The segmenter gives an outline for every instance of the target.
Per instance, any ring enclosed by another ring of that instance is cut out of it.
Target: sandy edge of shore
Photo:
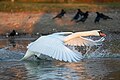
[[[40,12],[36,13],[32,12],[33,13],[27,12],[12,13],[0,12],[0,33],[4,33],[12,31],[14,29],[20,32],[28,32],[26,33],[37,32],[46,33],[60,31],[80,31],[84,30],[99,29],[111,31],[119,31],[120,29],[119,24],[120,26],[120,14],[118,12],[108,13],[104,13],[107,15],[113,18],[113,20],[109,20],[105,21],[101,20],[100,23],[96,24],[93,22],[96,16],[96,14],[92,12],[90,13],[88,18],[85,23],[80,23],[82,22],[78,23],[72,22],[70,21],[74,15],[76,13],[67,13],[62,19],[58,19],[52,20],[52,16],[53,17],[58,13],[48,13]]]

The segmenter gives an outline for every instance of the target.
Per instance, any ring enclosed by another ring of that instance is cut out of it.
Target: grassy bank
[[[5,1],[1,1],[0,4],[1,8],[0,6],[0,11],[3,12],[32,12],[30,11],[37,12],[43,11],[46,12],[53,12],[58,11],[63,8],[64,9],[67,11],[77,10],[75,9],[78,8],[79,8],[86,11],[87,10],[94,11],[99,10],[103,10],[103,11],[109,8],[118,8],[116,9],[120,8],[120,3],[102,3],[104,4],[100,3],[95,3],[97,4],[93,3],[89,3],[91,4],[85,3],[45,3],[33,2],[35,3],[29,2],[15,2]]]

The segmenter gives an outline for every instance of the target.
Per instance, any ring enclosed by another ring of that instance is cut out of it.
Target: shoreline
[[[8,33],[12,31],[14,29],[20,33],[33,33],[33,34],[38,32],[44,34],[56,32],[67,31],[74,31],[72,32],[78,31],[91,30],[96,29],[100,29],[104,31],[108,31],[109,33],[109,31],[117,33],[118,32],[119,34],[120,30],[120,26],[119,28],[120,22],[119,23],[120,19],[119,16],[120,16],[119,12],[115,11],[117,12],[112,11],[114,12],[102,12],[105,14],[113,18],[113,20],[101,20],[100,23],[96,24],[93,22],[96,16],[95,12],[91,12],[90,11],[89,16],[85,23],[80,22],[78,23],[72,22],[70,21],[75,14],[75,12],[73,13],[66,12],[68,13],[61,19],[57,19],[53,20],[52,17],[54,17],[58,12],[53,13],[37,12],[18,12],[14,13],[0,12],[0,34],[3,34]]]

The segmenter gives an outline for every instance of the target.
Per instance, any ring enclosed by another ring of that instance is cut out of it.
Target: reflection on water
[[[6,48],[10,50],[15,51],[15,50],[18,51],[26,51],[26,46],[32,41],[26,40],[22,41],[24,40],[17,40],[11,39],[7,39],[5,40],[0,40],[0,48]]]
[[[119,40],[115,40],[105,41],[104,45],[99,47],[92,53],[92,52],[86,55],[85,54],[85,59],[79,62],[75,63],[70,63],[62,62],[54,60],[41,60],[39,61],[31,59],[27,61],[19,61],[23,56],[26,50],[26,46],[32,41],[28,40],[0,40],[0,80],[119,80],[120,78],[120,53],[118,43],[119,45]]]
[[[105,78],[106,76],[106,80],[110,80],[109,79],[111,76],[108,75],[112,72],[114,72],[119,71],[120,73],[120,67],[119,69],[120,65],[120,59],[118,58],[113,58],[115,59],[109,58],[102,59],[98,58],[100,59],[92,59],[88,61],[87,59],[85,66],[86,64],[85,68],[86,66],[87,73],[91,76],[95,78],[95,80],[100,80]],[[119,80],[120,76],[119,78],[115,76],[113,76],[114,79],[112,80]]]
[[[49,61],[45,60],[35,61],[30,61],[20,62],[12,61],[8,62],[8,61],[3,62],[5,61],[0,62],[0,67],[1,65],[0,72],[0,79],[3,80],[3,79],[6,80],[103,80],[108,80],[110,79],[115,80],[119,80],[120,77],[118,76],[120,73],[120,59],[88,59],[90,60],[85,60],[81,62],[75,63],[68,63],[56,61]]]
[[[26,73],[27,75],[26,70],[26,69],[22,63],[17,61],[0,61],[0,67],[1,65],[0,70],[0,80],[26,80],[27,78]]]
[[[78,63],[67,63],[55,61],[54,62],[48,61],[43,61],[45,62],[40,61],[38,62],[29,62],[25,63],[25,66],[28,71],[28,74],[26,75],[31,76],[31,75],[36,77],[34,78],[37,80],[37,79],[40,80],[38,79],[47,80],[76,80],[85,79],[85,78],[87,79],[88,77],[85,71],[84,64],[82,62]]]

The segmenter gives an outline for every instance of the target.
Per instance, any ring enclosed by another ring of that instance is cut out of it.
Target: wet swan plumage
[[[64,32],[54,33],[46,36],[42,36],[35,41],[31,43],[27,46],[28,49],[25,55],[22,59],[23,60],[24,60],[30,57],[35,55],[40,56],[40,54],[46,55],[53,58],[61,61],[72,62],[76,62],[81,60],[82,59],[82,55],[72,50],[65,45],[76,46],[92,46],[97,45],[97,42],[102,41],[103,41],[102,39],[100,40],[94,41],[90,39],[84,38],[81,36],[104,36],[106,35],[100,32],[102,31],[98,30],[92,30],[92,31],[76,32],[75,33],[69,32]]]

